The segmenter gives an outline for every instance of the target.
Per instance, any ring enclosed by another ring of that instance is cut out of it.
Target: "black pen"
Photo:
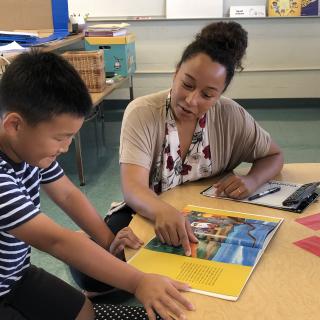
[[[274,193],[280,191],[281,187],[275,187],[268,189],[262,192],[249,197],[248,198],[249,201],[251,201],[262,197],[266,195]]]

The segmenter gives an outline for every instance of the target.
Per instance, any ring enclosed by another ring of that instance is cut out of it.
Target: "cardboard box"
[[[85,37],[85,50],[95,50],[104,49],[104,56],[105,66],[106,72],[113,72],[118,75],[124,76],[125,77],[135,72],[136,68],[135,40],[135,37],[132,33],[125,36],[115,37]]]
[[[62,25],[68,24],[68,10],[64,10],[67,5],[67,0],[1,0],[0,8],[0,30],[12,31],[15,30],[31,30],[46,33],[52,33],[54,26],[54,18],[57,25],[58,22],[59,28]],[[55,17],[52,16],[54,12]]]

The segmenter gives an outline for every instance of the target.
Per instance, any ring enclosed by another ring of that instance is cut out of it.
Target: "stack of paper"
[[[122,23],[120,24],[100,24],[89,26],[85,31],[85,36],[88,37],[107,37],[124,36],[128,33],[127,27],[130,25],[126,23]]]

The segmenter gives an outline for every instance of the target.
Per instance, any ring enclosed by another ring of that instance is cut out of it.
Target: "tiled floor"
[[[85,124],[81,130],[83,150],[86,181],[86,185],[80,188],[91,200],[101,214],[103,216],[111,202],[122,199],[121,191],[119,181],[118,151],[120,128],[120,122],[105,122],[104,133],[102,129],[101,123],[92,121]],[[274,108],[270,109],[262,108],[248,110],[254,117],[265,129],[271,133],[274,139],[282,148],[284,152],[286,162],[320,162],[320,107],[318,108],[308,108],[302,109],[294,108]],[[33,263],[44,268],[71,283],[73,283],[64,264],[49,256],[43,253],[33,250]],[[42,210],[54,219],[59,223],[70,228],[77,229],[70,219],[57,208],[43,194],[42,201]],[[60,163],[64,168],[67,175],[78,185],[78,180],[75,159],[74,147],[72,145],[68,153],[60,158]],[[108,118],[107,112],[104,117]]]

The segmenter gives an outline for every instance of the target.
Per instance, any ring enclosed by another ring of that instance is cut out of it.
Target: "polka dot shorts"
[[[135,306],[115,305],[99,304],[95,304],[93,305],[96,316],[96,320],[132,320],[148,320],[148,317],[146,312],[144,308]],[[156,319],[161,320],[162,318],[161,317],[157,315]]]

